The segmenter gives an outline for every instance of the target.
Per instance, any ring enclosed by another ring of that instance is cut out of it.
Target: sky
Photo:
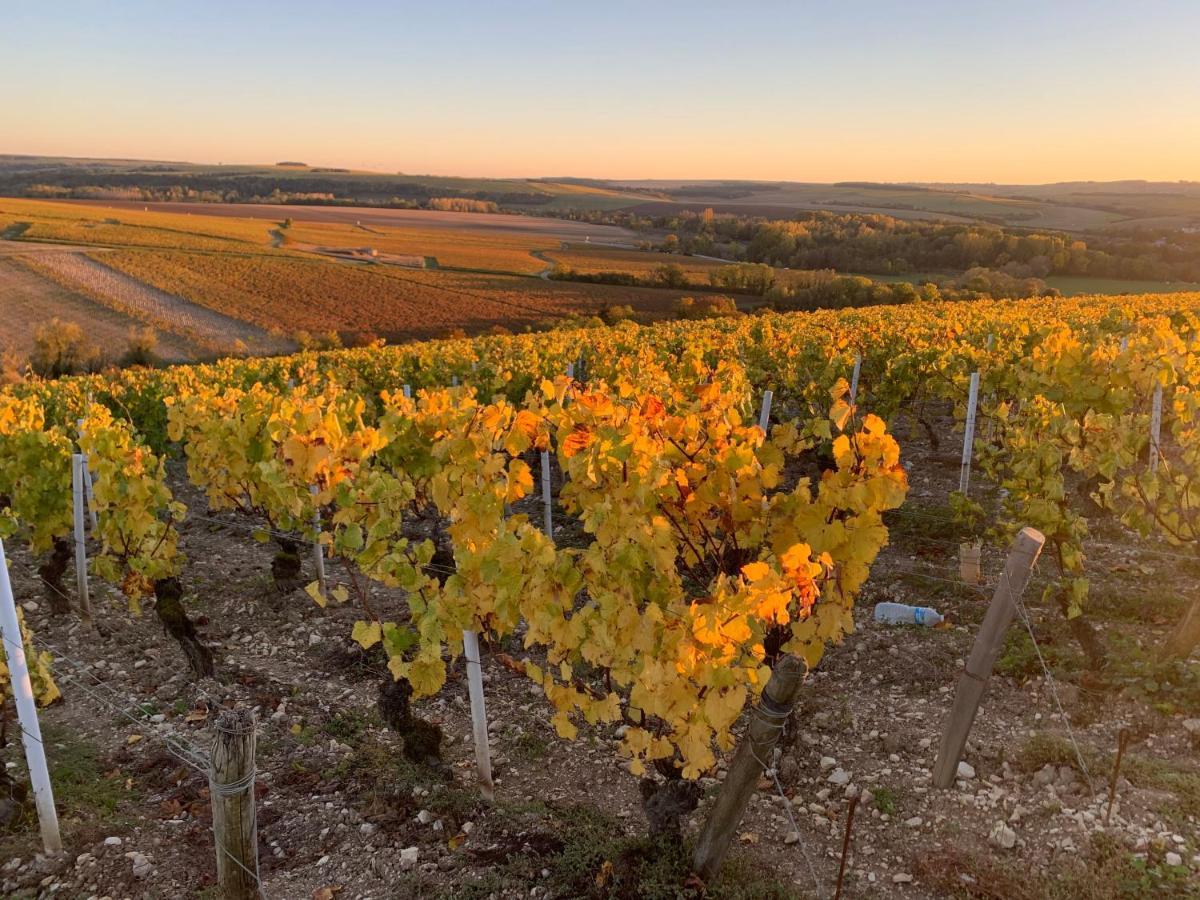
[[[901,2],[676,2],[669,0],[582,2],[348,2],[187,0],[58,0],[54,3],[4,3],[0,41],[6,79],[0,94],[0,153],[258,163],[284,160],[394,172],[469,176],[900,181],[1034,183],[1069,180],[1200,180],[1200,2],[905,0]]]

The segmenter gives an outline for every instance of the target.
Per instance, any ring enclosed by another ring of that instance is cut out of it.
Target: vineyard
[[[25,897],[56,883],[69,895],[191,896],[239,877],[248,896],[464,897],[1193,896],[1200,887],[1200,673],[1195,652],[1200,641],[1200,294],[1046,301],[946,303],[444,340],[21,383],[0,394],[0,520],[68,855],[41,857],[23,761],[11,769],[4,894]],[[932,774],[960,672],[990,603],[1013,579],[1009,548],[1023,527],[1045,537],[1028,588],[1017,592],[987,695],[948,788]],[[155,285],[155,266],[172,265],[171,289],[266,328],[273,267],[329,264],[256,258],[218,290],[206,253],[106,253],[106,264]],[[237,796],[258,810],[244,871],[229,876],[225,783],[209,780],[204,748],[233,734],[230,709],[256,724],[258,749]],[[355,327],[381,328],[373,304],[412,302],[386,293],[447,275],[370,269],[374,295]],[[934,629],[872,623],[871,606],[886,599],[938,609],[947,621]],[[316,324],[335,291],[319,284],[292,299],[298,327]],[[443,327],[432,308],[404,312]],[[486,275],[454,274],[464,292]],[[11,716],[7,754],[21,759]]]

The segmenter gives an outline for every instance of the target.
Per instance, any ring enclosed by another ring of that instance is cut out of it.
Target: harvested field
[[[120,247],[183,248],[216,251],[252,251],[269,245],[269,227],[260,221],[248,219],[242,221],[187,214],[162,214],[145,211],[140,205],[113,210],[112,206],[65,204],[58,202],[0,198],[0,229],[19,228],[20,241],[38,241]]]
[[[547,236],[560,240],[580,240],[589,236],[593,241],[632,242],[637,238],[633,232],[616,226],[598,225],[556,218],[484,213],[465,213],[425,210],[364,207],[166,202],[107,201],[103,206],[123,211],[147,209],[152,212],[186,214],[209,217],[228,217],[280,221],[290,217],[297,221],[353,225],[360,221],[374,227],[411,227],[455,230],[474,229]],[[85,201],[54,201],[55,206],[96,206]]]
[[[261,329],[143,283],[126,274],[81,254],[49,253],[27,257],[37,270],[62,285],[76,289],[117,311],[135,317],[160,330],[185,337],[207,349],[221,351],[242,344],[252,352],[261,353],[282,352],[290,347],[287,341],[272,336]]]
[[[299,250],[319,250],[369,248],[386,255],[435,258],[438,266],[521,274],[535,274],[545,267],[544,263],[531,255],[535,251],[545,251],[558,248],[562,242],[548,236],[532,233],[501,232],[472,229],[423,228],[415,226],[402,228],[297,222],[284,232],[284,246]]]
[[[123,350],[132,329],[144,326],[144,322],[98,303],[51,280],[24,266],[19,260],[0,257],[0,292],[3,314],[0,318],[0,344],[23,355],[33,347],[33,333],[37,326],[55,317],[80,325],[91,341],[112,352]],[[194,357],[194,347],[184,340],[167,332],[159,332],[157,351],[162,358],[171,361],[184,361]]]
[[[175,252],[156,253],[124,251],[104,255],[106,263],[136,279],[158,287],[172,289],[188,300],[229,316],[241,318],[265,328],[276,327],[290,334],[300,330],[313,332],[342,331],[370,332],[392,340],[443,335],[456,327],[474,334],[499,325],[516,330],[561,316],[596,313],[608,305],[628,305],[651,318],[665,316],[685,292],[546,281],[534,278],[476,273],[408,270],[399,267],[315,259],[224,256]]]

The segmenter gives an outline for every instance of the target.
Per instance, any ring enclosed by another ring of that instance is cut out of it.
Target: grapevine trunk
[[[155,609],[158,617],[165,629],[180,645],[194,673],[200,677],[214,677],[215,670],[211,651],[199,640],[194,625],[187,615],[182,603],[182,586],[177,578],[169,578],[155,582],[154,589],[156,600]]]
[[[53,614],[61,616],[70,612],[70,600],[62,580],[72,555],[72,545],[64,538],[58,538],[54,541],[51,553],[39,568],[39,575],[42,581],[44,595]]]

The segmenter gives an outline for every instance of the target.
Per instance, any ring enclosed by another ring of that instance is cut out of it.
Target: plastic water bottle
[[[933,609],[924,607],[917,607],[891,602],[882,602],[875,605],[874,616],[876,622],[888,624],[915,624],[930,627],[940,624],[943,620],[943,616]]]

